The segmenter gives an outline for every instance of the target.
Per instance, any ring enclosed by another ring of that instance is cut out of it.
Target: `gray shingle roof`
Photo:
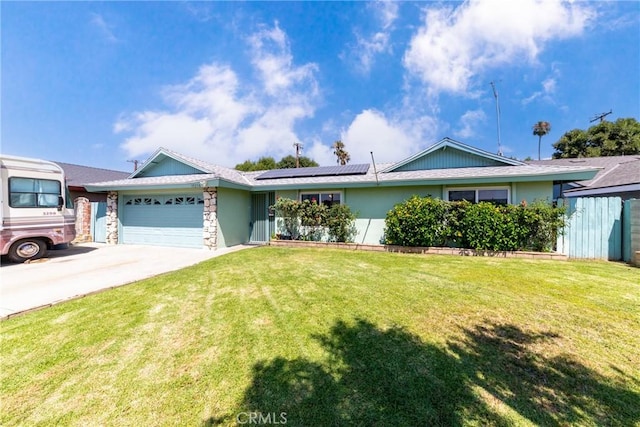
[[[127,178],[131,173],[112,170],[72,164],[61,162],[54,162],[63,168],[69,186],[82,187],[86,184],[97,182],[108,181]]]
[[[368,168],[367,174],[294,177],[289,178],[257,179],[264,171],[244,172],[207,163],[163,148],[156,152],[151,158],[165,154],[205,172],[204,174],[181,175],[120,179],[96,183],[93,188],[126,187],[139,187],[161,185],[175,185],[197,183],[202,181],[219,179],[256,189],[267,188],[284,188],[312,186],[367,185],[375,186],[377,182],[389,185],[399,185],[420,182],[425,184],[434,183],[441,184],[447,182],[468,182],[475,179],[516,180],[520,179],[525,180],[529,177],[549,180],[552,175],[594,171],[593,166],[533,165],[523,165],[422,170],[395,172],[382,172],[389,164],[377,164]]]
[[[529,164],[536,165],[579,166],[598,167],[603,168],[593,179],[576,182],[582,187],[595,188],[601,188],[640,183],[640,156],[636,155],[619,156],[565,159],[558,159],[538,161],[533,161]]]

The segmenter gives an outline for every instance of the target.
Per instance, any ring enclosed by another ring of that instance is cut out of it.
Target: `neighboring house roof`
[[[480,184],[502,182],[518,182],[591,179],[599,169],[588,166],[528,165],[517,160],[504,158],[446,138],[428,149],[403,161],[393,164],[372,165],[368,168],[355,168],[352,174],[324,174],[321,169],[335,169],[335,166],[328,167],[302,168],[293,177],[282,174],[276,178],[261,177],[265,171],[245,172],[210,164],[163,148],[158,150],[133,174],[126,179],[95,183],[90,186],[91,191],[144,189],[152,187],[165,189],[173,188],[208,187],[220,186],[264,191],[278,189],[311,188],[334,188],[415,185]],[[446,164],[453,166],[436,168],[431,166]]]
[[[607,194],[619,192],[636,191],[640,191],[640,155],[631,155],[629,156],[617,156],[567,159],[556,159],[530,162],[531,165],[580,166],[595,167],[602,168],[592,179],[577,181],[574,183],[576,188],[563,192],[568,195],[588,195]]]
[[[92,183],[127,178],[130,174],[127,172],[118,171],[112,170],[78,165],[60,162],[54,162],[63,168],[68,185],[72,187],[83,187],[87,184]]]

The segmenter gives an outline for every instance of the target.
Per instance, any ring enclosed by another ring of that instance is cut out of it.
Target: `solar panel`
[[[366,174],[369,168],[370,164],[355,164],[353,165],[318,167],[312,167],[270,170],[256,177],[256,180],[272,179],[295,178],[329,176],[360,175]]]

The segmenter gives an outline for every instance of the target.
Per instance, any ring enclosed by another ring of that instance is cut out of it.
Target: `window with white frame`
[[[447,200],[452,201],[461,201],[465,200],[474,203],[485,202],[489,202],[497,204],[508,204],[510,197],[509,187],[487,187],[485,188],[450,188],[445,190]]]
[[[327,208],[331,208],[334,204],[341,204],[341,192],[305,192],[300,194],[300,199],[302,203],[306,200],[312,203],[324,204]]]

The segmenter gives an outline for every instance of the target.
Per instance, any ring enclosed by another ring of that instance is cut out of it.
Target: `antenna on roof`
[[[375,176],[376,180],[376,184],[379,185],[378,178],[378,174],[374,157],[373,151],[370,152],[374,169]]]
[[[127,160],[127,162],[135,164],[134,165],[134,172],[137,171],[138,167],[138,166],[140,162],[139,160]]]
[[[300,154],[300,152],[303,146],[302,143],[298,142],[297,142],[292,145],[295,147],[296,151],[296,157],[295,155],[296,163],[296,168],[299,168],[300,166],[299,160]]]
[[[612,111],[611,108],[609,112],[602,113],[593,117],[590,121],[590,123],[600,120],[600,123],[602,123],[607,115],[612,114]]]
[[[496,102],[496,106],[497,128],[497,136],[498,150],[497,154],[500,156],[503,156],[501,145],[500,126],[500,112],[498,95],[497,91],[495,87],[495,82],[491,80],[490,84],[492,88],[494,97]]]

